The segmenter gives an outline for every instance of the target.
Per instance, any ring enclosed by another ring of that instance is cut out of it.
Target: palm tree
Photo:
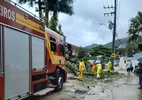
[[[36,4],[38,4],[39,17],[42,18],[42,10],[40,5],[42,5],[41,2],[42,4],[42,0],[21,0],[17,1],[21,4],[23,4],[28,3],[30,7],[32,7]]]
[[[46,16],[45,14],[47,20],[47,22],[49,18],[48,17],[49,11],[53,12],[54,19],[57,21],[58,21],[58,13],[60,12],[65,13],[69,15],[73,15],[74,14],[73,10],[73,6],[72,5],[74,0],[43,0],[45,1],[39,0],[21,0],[17,1],[21,4],[29,3],[28,4],[32,7],[34,7],[32,6],[38,2],[38,7],[39,5],[38,9],[39,7],[39,12],[43,11],[42,10],[40,6],[43,4],[40,4],[44,2],[46,6],[45,8],[46,12]]]
[[[138,52],[138,45],[142,40],[142,12],[138,12],[136,16],[130,19],[130,25],[128,31],[129,36],[128,39],[127,44],[127,48],[130,48],[131,45],[131,49],[132,47],[135,52]]]
[[[65,13],[69,15],[73,15],[74,14],[73,9],[73,5],[72,7],[73,1],[74,0],[49,0],[50,2],[48,4],[50,12],[51,11],[53,11],[53,15],[55,20],[58,21],[58,13],[61,13],[59,12],[64,13]]]
[[[138,13],[135,17],[130,20],[130,24],[128,32],[129,34],[129,43],[131,41],[138,40],[136,39],[141,38],[142,34],[142,12],[138,12]]]
[[[18,0],[19,3],[22,4],[28,3],[29,5],[29,6],[33,7],[33,5],[38,1],[36,0]],[[39,0],[39,1],[40,1],[41,0]]]

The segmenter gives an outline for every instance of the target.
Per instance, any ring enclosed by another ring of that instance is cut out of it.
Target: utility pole
[[[104,9],[107,9],[114,8],[114,12],[108,13],[104,13],[104,15],[108,15],[107,16],[111,14],[112,15],[114,15],[114,22],[113,24],[112,22],[108,24],[111,25],[109,24],[113,25],[113,33],[112,46],[112,52],[111,56],[112,60],[112,70],[114,70],[114,64],[115,50],[115,43],[116,29],[116,24],[117,10],[117,0],[114,0],[114,7],[112,6],[104,7]]]
[[[117,10],[117,0],[115,0],[114,5],[115,6],[114,9],[114,22],[113,35],[112,48],[112,54],[115,54],[115,43],[116,29],[116,24]],[[114,70],[114,56],[112,59],[112,70]]]

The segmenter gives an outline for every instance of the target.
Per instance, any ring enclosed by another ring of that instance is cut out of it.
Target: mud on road
[[[101,79],[97,79],[93,76],[85,77],[83,81],[80,81],[75,78],[71,78],[75,76],[69,76],[67,81],[64,85],[64,87],[62,91],[55,93],[48,94],[42,97],[31,97],[24,100],[142,100],[142,90],[137,89],[138,85],[138,77],[133,74],[132,74],[128,76],[124,74],[127,72],[123,70],[119,70],[120,74],[122,74],[117,77]]]

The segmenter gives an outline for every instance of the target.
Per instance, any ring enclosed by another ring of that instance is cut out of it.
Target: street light
[[[108,26],[107,25],[103,23],[99,23],[99,25],[105,25],[108,29]]]
[[[107,26],[107,25],[103,23],[99,23],[100,25],[104,25],[105,26],[110,30],[112,30],[114,25],[111,20],[110,22],[109,20],[109,26]],[[112,31],[112,33],[113,33],[113,32]]]

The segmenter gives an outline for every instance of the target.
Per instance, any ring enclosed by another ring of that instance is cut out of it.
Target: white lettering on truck
[[[0,6],[0,16],[2,16],[10,20],[15,21],[15,12],[10,9],[7,8],[1,5]]]

